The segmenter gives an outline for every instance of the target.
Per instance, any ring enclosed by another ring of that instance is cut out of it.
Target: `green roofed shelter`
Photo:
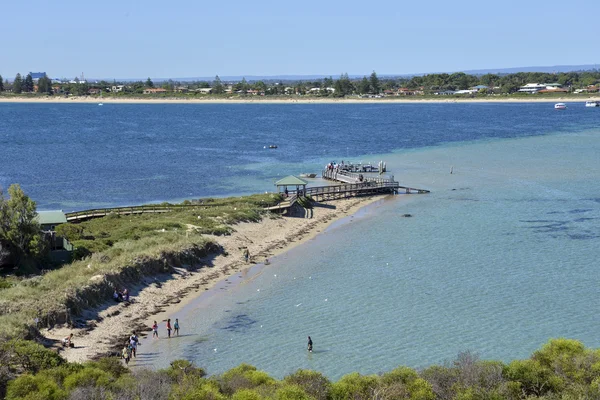
[[[305,181],[295,176],[290,175],[274,183],[278,187],[278,192],[281,192],[282,187],[287,194],[288,186],[295,187],[296,193],[300,193],[300,187],[302,187],[302,192],[305,192],[306,186],[308,182]]]
[[[38,211],[37,221],[41,226],[42,231],[54,231],[56,226],[62,224],[67,223],[66,214],[61,210],[56,211]]]

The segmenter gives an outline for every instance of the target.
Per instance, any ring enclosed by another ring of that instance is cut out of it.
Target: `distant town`
[[[46,72],[30,72],[24,76],[18,73],[11,81],[0,76],[0,96],[48,96],[171,97],[198,98],[212,96],[225,98],[255,96],[306,96],[340,98],[348,97],[369,98],[416,96],[439,96],[472,97],[511,95],[562,95],[596,93],[600,90],[600,70],[551,73],[539,72],[523,72],[507,74],[496,74],[472,75],[460,72],[450,74],[444,73],[407,77],[378,77],[375,71],[361,79],[349,78],[347,73],[336,79],[331,77],[313,80],[264,80],[248,81],[244,78],[237,81],[223,81],[217,76],[211,81],[182,81],[164,80],[155,82],[150,78],[144,81],[130,82],[101,80],[92,82],[85,79],[84,75],[70,79],[51,78]]]

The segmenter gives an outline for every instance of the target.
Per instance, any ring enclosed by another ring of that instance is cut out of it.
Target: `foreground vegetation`
[[[110,299],[115,288],[129,283],[139,283],[143,277],[172,272],[172,268],[184,266],[193,270],[203,257],[222,251],[216,242],[204,235],[226,235],[232,233],[234,224],[245,221],[259,221],[266,213],[264,207],[276,204],[281,198],[273,193],[235,198],[205,199],[202,204],[175,209],[168,213],[124,216],[114,215],[77,224],[70,223],[59,226],[58,233],[67,237],[76,247],[75,255],[78,259],[70,264],[46,271],[42,274],[20,278],[14,276],[0,279],[0,337],[9,338],[35,337],[38,325],[43,326],[65,323],[71,324],[74,317],[78,316],[82,310],[102,303]],[[29,263],[36,261],[40,269],[49,268],[44,258],[32,259],[34,254],[21,253],[29,256]]]
[[[420,370],[402,367],[377,375],[349,374],[334,382],[315,371],[299,370],[281,380],[277,380],[249,365],[243,364],[220,375],[207,376],[204,370],[184,360],[175,360],[167,370],[127,369],[118,358],[109,358],[83,364],[67,363],[55,353],[32,342],[14,340],[0,344],[0,390],[6,388],[6,400],[25,399],[73,400],[84,399],[163,399],[167,400],[210,399],[258,400],[263,399],[300,400],[323,400],[412,399],[416,400],[453,399],[467,400],[484,399],[600,399],[600,351],[587,349],[578,340],[556,339],[550,341],[528,359],[513,361],[507,364],[497,361],[482,361],[470,352],[459,354],[454,361]]]

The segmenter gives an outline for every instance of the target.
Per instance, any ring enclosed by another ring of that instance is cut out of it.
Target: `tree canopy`
[[[13,85],[13,92],[17,94],[18,94],[22,93],[23,89],[23,85],[22,78],[20,73],[17,73],[14,80]]]
[[[36,203],[27,196],[18,184],[12,184],[8,190],[8,199],[0,190],[0,239],[10,250],[17,267],[23,259],[27,257],[38,257],[42,251],[42,240],[40,234],[40,226],[37,220]]]

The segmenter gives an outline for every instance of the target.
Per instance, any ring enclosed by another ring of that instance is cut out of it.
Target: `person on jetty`
[[[308,336],[308,351],[312,353],[313,348],[313,344],[312,340],[310,336]]]
[[[174,328],[174,334],[178,336],[179,336],[179,327],[180,329],[178,318],[175,319]]]
[[[171,336],[171,332],[172,328],[171,325],[171,321],[169,318],[166,323],[166,327],[168,335],[168,338],[172,337]]]
[[[152,336],[154,339],[154,337],[158,338],[159,337],[158,332],[158,326],[157,321],[154,321],[153,326],[152,324],[152,329],[153,333]]]
[[[246,247],[243,252],[243,256],[245,260],[246,263],[248,263],[250,258],[250,254],[248,248]]]

